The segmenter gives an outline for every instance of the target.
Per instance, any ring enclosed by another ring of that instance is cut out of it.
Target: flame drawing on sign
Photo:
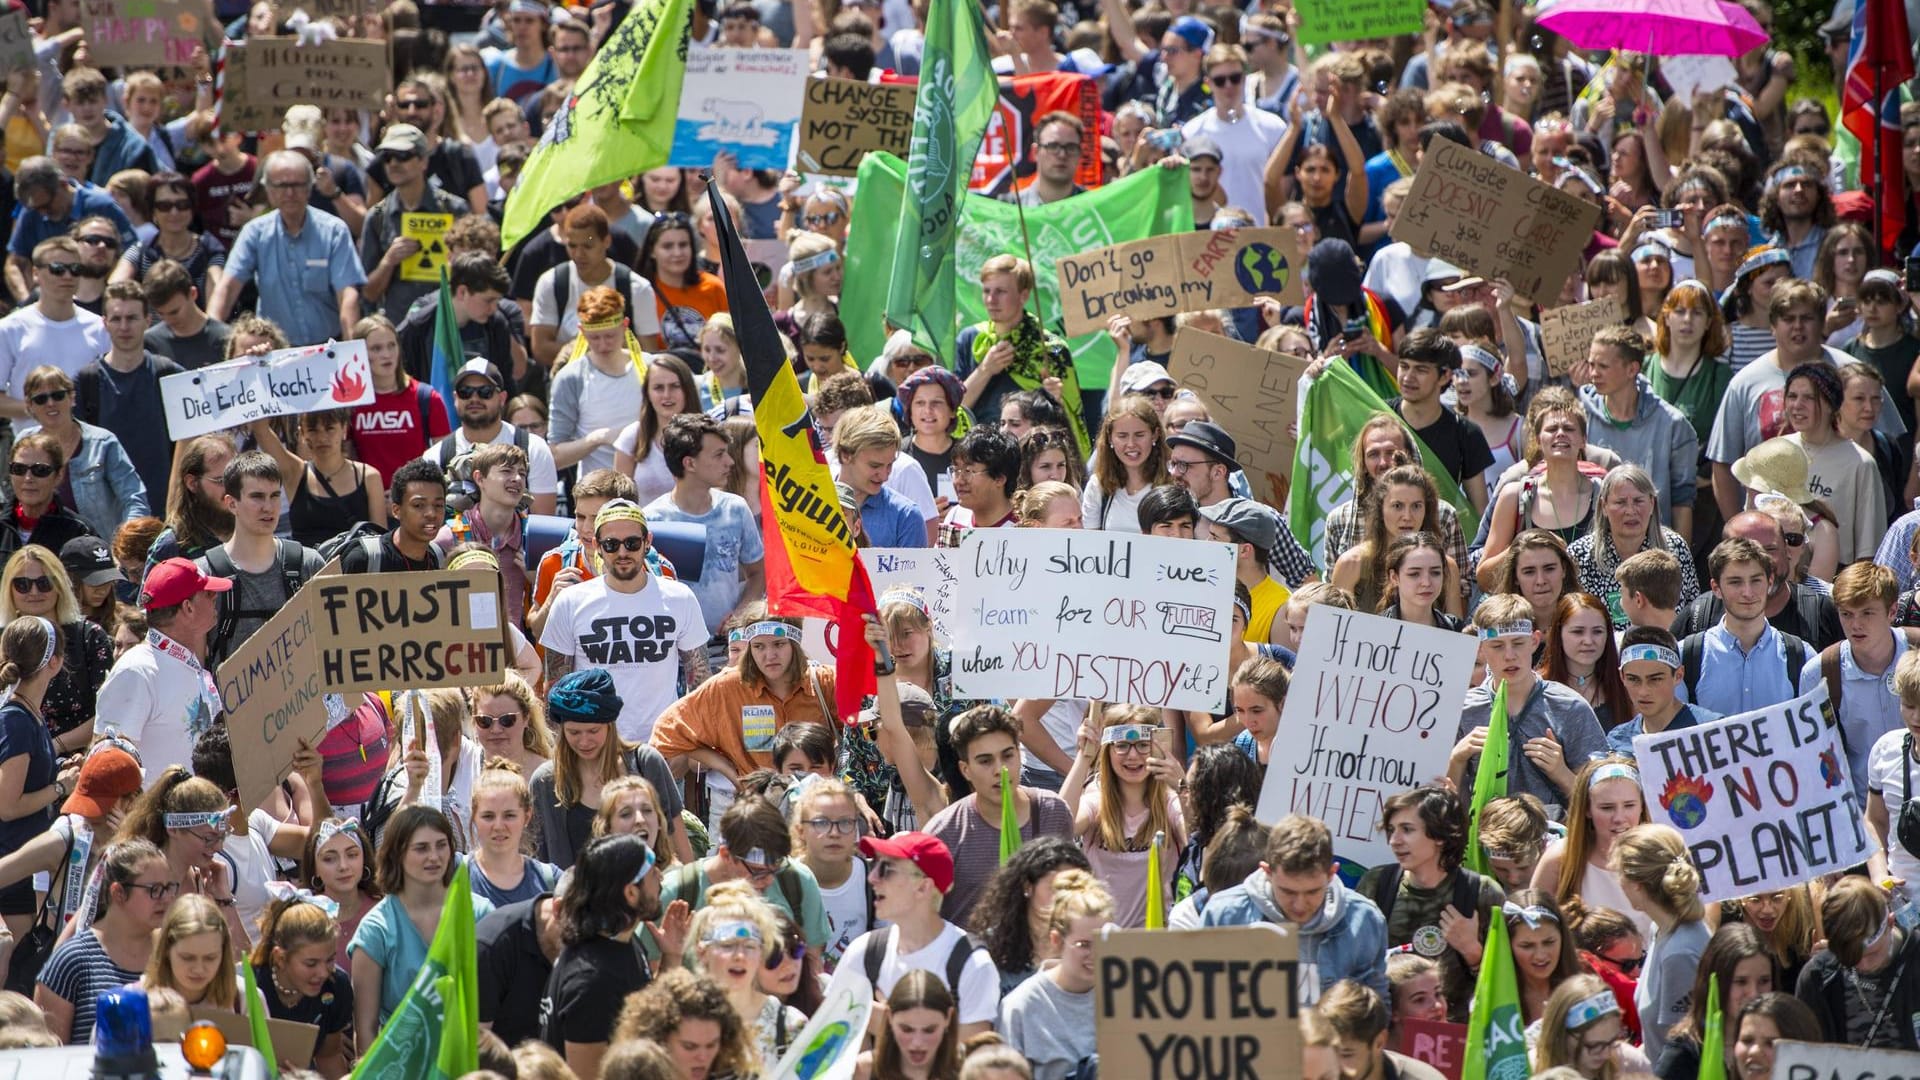
[[[332,399],[337,402],[350,403],[357,401],[365,392],[366,386],[355,369],[343,367],[335,376],[332,382]]]

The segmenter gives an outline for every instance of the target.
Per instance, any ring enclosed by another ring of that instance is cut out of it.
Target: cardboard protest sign
[[[1920,1053],[1889,1049],[1862,1049],[1838,1043],[1815,1043],[1781,1040],[1773,1043],[1774,1063],[1770,1080],[1897,1080],[1920,1077]]]
[[[1226,708],[1227,640],[1231,620],[1234,551],[1231,545],[1107,532],[987,528],[971,531],[950,557],[956,585],[964,599],[952,628],[956,696],[982,698],[1074,698],[1218,712]]]
[[[315,579],[301,594],[310,596],[321,680],[327,691],[345,694],[365,691],[497,684],[511,662],[498,574],[482,570],[343,575]]]
[[[791,160],[795,133],[801,120],[809,57],[806,49],[746,49],[697,45],[689,47],[669,164],[686,167],[711,167],[719,151],[732,153],[739,168],[786,170]]]
[[[192,0],[81,0],[81,26],[85,32],[91,64],[97,67],[118,66],[185,66],[191,63],[196,46],[202,45],[204,18],[209,8]]]
[[[1550,377],[1565,377],[1574,365],[1587,358],[1593,337],[1602,327],[1624,324],[1624,309],[1616,298],[1604,298],[1583,303],[1543,309],[1539,323],[1545,359]]]
[[[283,20],[297,10],[305,11],[311,19],[336,19],[343,24],[365,13],[370,0],[275,0],[274,6],[277,17]],[[344,35],[349,34],[356,28],[350,25],[340,25],[340,32]]]
[[[1434,1067],[1450,1080],[1460,1080],[1468,1033],[1467,1025],[1402,1017],[1398,1024],[1400,1031],[1399,1044],[1395,1048],[1399,1053]]]
[[[1687,729],[1639,736],[1632,742],[1651,819],[1678,828],[1702,877],[1702,897],[1711,901],[1780,890],[1864,861],[1870,849],[1849,772],[1849,763],[1824,683],[1809,693],[1783,703]]]
[[[952,566],[953,548],[865,548],[858,552],[866,565],[874,594],[878,598],[895,589],[911,590],[926,603],[936,641],[950,642],[957,603],[955,575]],[[810,657],[819,660],[838,654],[838,627],[824,619],[806,618],[803,624],[803,647]]]
[[[1257,810],[1260,821],[1276,821],[1293,812],[1323,819],[1333,832],[1335,851],[1343,861],[1370,867],[1393,861],[1382,830],[1384,799],[1445,774],[1461,707],[1469,687],[1478,641],[1461,634],[1316,604],[1309,609],[1291,685],[1279,726],[1288,737],[1274,740]]]
[[[306,1062],[311,1060],[319,1037],[319,1029],[317,1025],[268,1017],[267,1024],[275,1053],[282,1061]],[[206,1021],[215,1025],[221,1032],[229,1046],[253,1046],[253,1037],[248,1016],[228,1008],[204,1005],[190,1006],[189,1012],[192,1022]]]
[[[442,267],[447,266],[448,254],[442,239],[453,223],[453,215],[445,213],[402,213],[402,237],[418,241],[421,250],[407,259],[400,267],[400,278],[404,281],[422,283],[438,283]]]
[[[917,88],[913,85],[868,83],[845,78],[805,79],[805,99],[801,115],[798,163],[809,174],[857,176],[858,164],[868,151],[885,150],[904,160],[908,158]]]
[[[1248,927],[1168,931],[1107,931],[1096,940],[1095,1023],[1102,1075],[1142,1080],[1173,1080],[1190,1077],[1287,1077],[1300,1075],[1302,1048],[1298,1019],[1305,998],[1300,991],[1299,939],[1267,923]]]
[[[1187,232],[1156,237],[1061,257],[1056,264],[1065,330],[1070,336],[1103,330],[1115,314],[1127,314],[1137,319],[1167,316],[1187,311],[1246,306],[1257,296],[1272,296],[1286,304],[1299,304],[1303,300],[1302,279],[1305,263],[1294,231],[1283,226]]]
[[[1414,186],[1390,229],[1393,240],[1406,242],[1419,255],[1441,258],[1479,277],[1508,279],[1519,295],[1542,301],[1557,297],[1567,277],[1578,269],[1601,213],[1600,208],[1460,145],[1442,140],[1428,149],[1414,178]]]
[[[278,350],[265,356],[238,359],[164,377],[160,385],[169,434],[176,441],[245,424],[261,418],[370,404],[374,394],[365,341],[348,341]]]
[[[1300,0],[1297,7],[1300,16],[1299,39],[1303,44],[1316,45],[1421,33],[1425,4],[1420,0]]]
[[[1245,472],[1257,498],[1282,506],[1295,452],[1295,440],[1287,428],[1295,420],[1298,384],[1309,362],[1187,327],[1178,331],[1166,367],[1178,385],[1195,392],[1207,406],[1212,420],[1234,437],[1239,465]]]
[[[385,106],[385,93],[391,82],[391,65],[387,42],[343,38],[310,45],[296,45],[293,37],[249,37],[245,42],[228,46],[222,121],[223,130],[248,131],[276,128],[288,107],[299,104],[377,111]]]
[[[13,10],[0,17],[0,77],[17,70],[34,66],[38,63],[33,50],[32,33],[27,23],[25,10]]]
[[[217,666],[215,675],[231,740],[240,807],[259,807],[292,771],[292,760],[302,740],[316,746],[329,723],[310,602],[316,577]]]

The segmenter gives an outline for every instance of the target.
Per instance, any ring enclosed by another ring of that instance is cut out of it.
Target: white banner
[[[858,552],[866,565],[876,601],[893,589],[909,589],[917,593],[927,604],[935,641],[943,644],[951,642],[955,588],[955,581],[950,562],[954,549],[938,548],[866,548]],[[808,618],[804,620],[803,646],[809,657],[817,663],[837,654],[838,627],[824,619]]]
[[[235,427],[263,418],[370,404],[375,398],[364,341],[345,341],[280,350],[261,357],[242,358],[164,377],[159,384],[170,438],[176,441]]]
[[[953,643],[955,696],[984,699],[1086,699],[1216,712],[1225,711],[1234,578],[1234,547],[1221,543],[1105,532],[988,527],[970,532],[950,562],[963,600],[957,607]]]
[[[1920,1076],[1920,1053],[1888,1049],[1863,1049],[1832,1043],[1816,1043],[1783,1040],[1773,1043],[1774,1061],[1771,1080],[1909,1080]],[[1889,1022],[1902,1019],[1889,1016]]]
[[[1636,737],[1632,743],[1651,820],[1678,828],[1703,879],[1702,896],[1709,900],[1730,899],[1783,889],[1866,860],[1869,844],[1849,774],[1848,761],[1823,682],[1808,694],[1770,707],[1691,728]]]
[[[1272,748],[1255,816],[1268,823],[1296,812],[1324,820],[1333,833],[1336,854],[1346,862],[1368,867],[1393,861],[1381,829],[1383,800],[1445,774],[1464,698],[1470,687],[1478,641],[1462,634],[1323,605],[1309,608],[1290,687]]]
[[[694,45],[688,49],[673,144],[669,164],[710,169],[718,152],[733,153],[738,168],[784,170],[791,164],[794,142],[804,104],[809,58],[807,49],[747,49]]]
[[[873,988],[863,975],[841,968],[825,990],[824,1001],[794,1039],[786,1053],[768,1076],[768,1080],[849,1080],[853,1077],[874,1002]]]

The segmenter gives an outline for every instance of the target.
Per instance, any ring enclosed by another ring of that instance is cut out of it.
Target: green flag
[[[979,267],[991,256],[1006,253],[1029,257],[1034,269],[1042,323],[1057,332],[1061,324],[1056,267],[1059,257],[1152,236],[1192,230],[1192,209],[1186,169],[1154,167],[1084,193],[1025,212],[1025,231],[1015,206],[987,197],[969,194],[961,202],[960,226],[953,268],[957,313],[934,354],[950,358],[959,328],[986,319],[977,276]],[[906,165],[886,152],[871,152],[862,161],[846,250],[846,278],[851,282],[892,280],[897,255],[904,258],[913,248],[898,241]],[[854,356],[879,356],[886,342],[887,297],[882,289],[847,288],[840,299],[840,312]],[[1106,388],[1114,355],[1112,341],[1104,331],[1068,338],[1081,388]]]
[[[1475,872],[1490,876],[1489,860],[1480,843],[1480,816],[1488,802],[1506,796],[1510,750],[1509,743],[1508,684],[1503,678],[1498,687],[1492,704],[1487,736],[1481,752],[1472,795],[1469,832],[1465,864]]]
[[[438,927],[426,958],[406,993],[353,1071],[353,1080],[388,1080],[402,1076],[414,1080],[452,1080],[478,1069],[477,962],[474,914],[468,864],[463,861],[451,882]]]
[[[1352,443],[1366,423],[1377,414],[1395,415],[1387,405],[1347,363],[1335,361],[1308,388],[1300,424],[1288,503],[1288,517],[1294,536],[1324,568],[1331,570],[1325,557],[1326,522],[1333,508],[1353,498],[1356,490],[1352,470]],[[1478,514],[1431,450],[1415,434],[1413,441],[1421,452],[1423,465],[1435,481],[1441,499],[1455,507],[1462,531],[1470,538],[1478,529]]]
[[[1526,1080],[1532,1073],[1524,1033],[1524,1024],[1515,969],[1508,941],[1505,921],[1497,911],[1490,921],[1467,1027],[1467,1043],[1459,1080]]]
[[[1696,1080],[1726,1080],[1724,1018],[1718,987],[1717,974],[1711,974],[1702,1037],[1700,1062]]]
[[[953,366],[956,258],[959,211],[983,135],[1000,98],[980,6],[975,0],[932,0],[927,14],[906,181],[910,196],[899,205],[896,233],[904,256],[893,261],[885,308],[890,324],[911,329],[919,346]]]
[[[458,371],[466,361],[447,266],[440,267],[440,276],[428,384],[440,394],[450,414],[457,417],[458,410],[454,387]]]
[[[265,1059],[268,1075],[275,1078],[279,1076],[277,1055],[274,1050],[268,1020],[266,1003],[258,991],[256,977],[251,960],[243,958],[239,965],[242,970],[245,995],[245,1004],[253,1045]]]
[[[684,75],[693,5],[690,0],[640,0],[598,51],[544,130],[506,202],[501,240],[503,252],[542,227],[551,208],[591,188],[624,180],[668,163]]]
[[[1021,845],[1022,838],[1017,817],[1015,787],[1008,768],[1003,766],[1001,770],[1001,786],[1000,790],[1001,808],[999,856],[999,864],[1004,866]]]

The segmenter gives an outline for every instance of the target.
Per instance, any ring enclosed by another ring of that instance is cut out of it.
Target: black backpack
[[[1681,643],[1681,659],[1684,671],[1684,681],[1688,694],[1689,703],[1697,704],[1697,685],[1704,659],[1704,630],[1686,636]],[[1786,664],[1789,680],[1796,689],[1796,695],[1804,691],[1799,686],[1801,674],[1808,656],[1808,644],[1799,637],[1781,632],[1784,643]]]
[[[1397,862],[1387,866],[1375,881],[1370,898],[1379,909],[1384,920],[1390,920],[1405,872]],[[1477,920],[1479,910],[1480,878],[1472,872],[1460,867],[1456,872],[1450,904],[1457,911]]]
[[[569,260],[561,262],[554,270],[554,288],[557,312],[563,313],[574,310],[573,301],[573,263]],[[632,272],[627,266],[614,262],[611,285],[619,292],[623,307],[622,316],[631,318]]]
[[[957,1000],[960,993],[960,982],[966,963],[974,953],[986,951],[984,946],[968,935],[963,935],[961,941],[954,946],[947,959],[945,974],[946,986]],[[867,945],[864,956],[864,972],[869,982],[877,988],[884,959],[885,949],[897,933],[897,926],[890,926],[869,932]]]
[[[373,557],[377,558],[377,541],[385,535],[385,530],[376,524],[368,521],[359,521],[349,528],[317,545],[316,550],[325,564],[342,555],[353,545],[370,538],[376,541]]]
[[[222,660],[242,618],[270,619],[297,593],[306,580],[304,569],[306,548],[295,540],[276,539],[276,558],[285,584],[285,599],[280,606],[262,611],[238,608],[237,589],[217,594],[217,619],[215,627],[208,640],[207,656]],[[207,550],[198,560],[204,572],[213,577],[232,578],[239,571],[222,545]]]

